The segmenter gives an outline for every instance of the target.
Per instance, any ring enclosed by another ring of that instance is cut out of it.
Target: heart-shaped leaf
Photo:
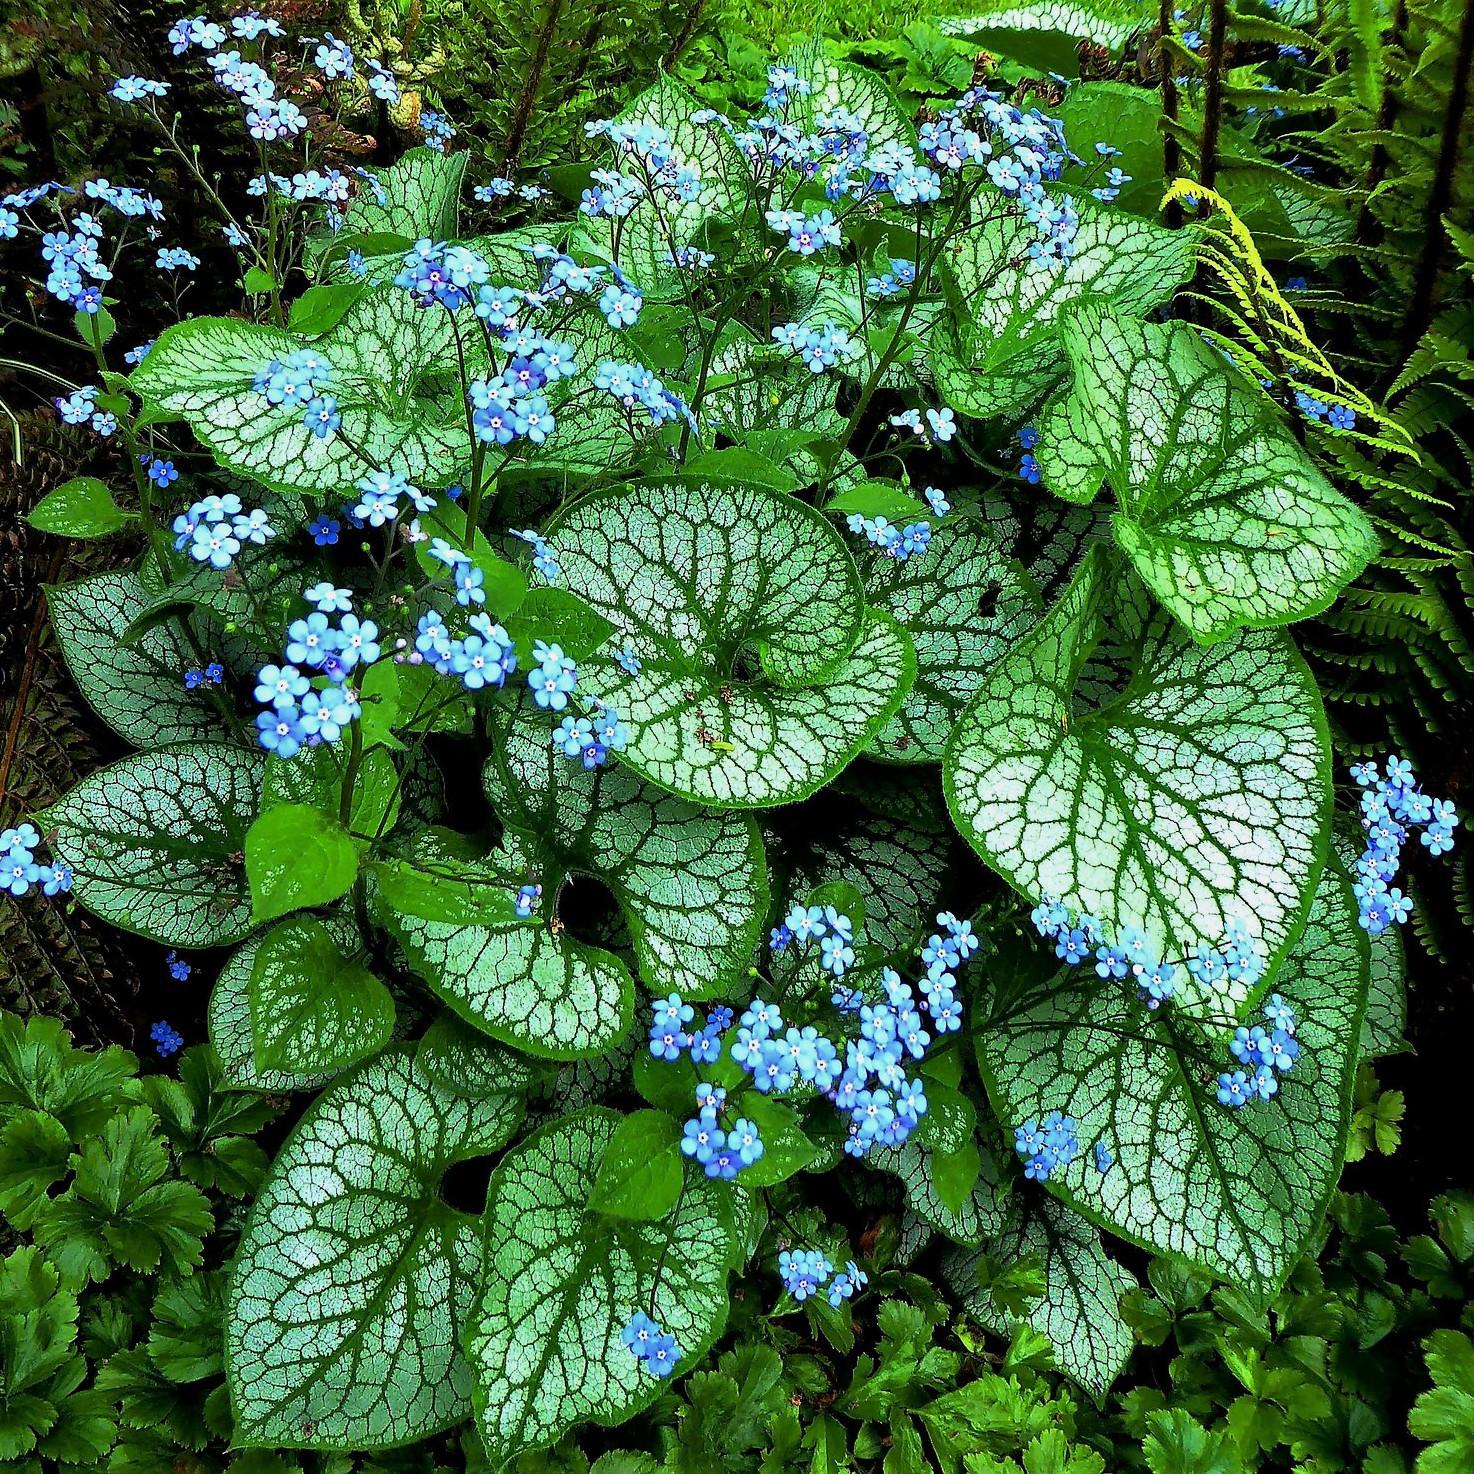
[[[1330,808],[1329,743],[1319,697],[1305,664],[1282,632],[1247,632],[1207,650],[1112,571],[1106,548],[1095,547],[1050,615],[1008,651],[964,712],[947,746],[943,774],[949,807],[961,831],[987,863],[1030,899],[1048,894],[1099,919],[1111,939],[1133,924],[1142,928],[1163,958],[1178,963],[1203,942],[1218,944],[1231,917],[1242,919],[1265,944],[1271,971],[1301,928],[1325,856]],[[1179,969],[1182,995],[1232,1010],[1244,1001],[1244,986],[1226,978],[1206,998],[1185,969]]]
[[[651,1375],[621,1342],[620,1334],[635,1312],[645,1312],[675,1338],[681,1352],[678,1373],[695,1364],[724,1325],[728,1304],[727,1277],[741,1250],[737,1204],[743,1193],[700,1176],[691,1177],[674,1212],[656,1222],[623,1222],[586,1211],[599,1169],[622,1118],[615,1111],[593,1108],[544,1127],[507,1155],[492,1180],[486,1212],[483,1289],[467,1327],[466,1347],[475,1371],[475,1411],[482,1444],[493,1465],[499,1467],[526,1450],[550,1445],[580,1421],[616,1425],[652,1402],[665,1384]]]
[[[1171,230],[1136,216],[1079,204],[1080,225],[1071,259],[1061,268],[1034,262],[1027,253],[1034,229],[989,191],[975,200],[972,219],[955,252],[944,255],[955,316],[953,332],[933,335],[932,368],[945,399],[959,412],[978,418],[1017,413],[1036,401],[1064,375],[1067,365],[1061,342],[1061,310],[1086,294],[1105,298],[1124,315],[1142,314],[1170,297],[1193,270],[1195,236],[1191,230]]]
[[[1076,375],[1071,388],[1043,417],[1037,458],[1049,489],[1073,501],[1088,502],[1108,480],[1120,509],[1113,519],[1114,535],[1147,585],[1198,640],[1220,640],[1236,629],[1282,625],[1323,611],[1376,552],[1377,540],[1368,518],[1335,488],[1215,351],[1185,324],[1151,325],[1132,321],[1093,301],[1071,309],[1060,336]]]
[[[291,1075],[330,1075],[370,1057],[388,1041],[394,1026],[395,1008],[387,988],[365,968],[347,959],[322,922],[296,917],[266,933],[254,959],[248,988],[256,1064],[261,1073],[282,1072]]]
[[[812,508],[780,493],[733,484],[674,481],[587,495],[553,520],[547,534],[569,586],[616,627],[607,647],[583,665],[583,684],[619,709],[632,733],[622,760],[659,786],[701,803],[733,808],[770,806],[802,798],[839,772],[897,710],[915,673],[909,639],[891,617],[865,609],[855,565],[832,527]],[[641,669],[632,675],[615,656],[633,653]]]
[[[253,971],[264,935],[259,934],[242,943],[227,959],[211,990],[207,1013],[209,1041],[220,1063],[222,1079],[231,1089],[276,1094],[318,1090],[333,1078],[336,1071],[297,1074],[257,1067],[250,991]],[[322,922],[335,945],[345,954],[360,944],[360,937],[354,922],[340,913],[327,913]]]
[[[792,90],[786,118],[804,132],[813,132],[821,127],[820,118],[836,112],[852,113],[867,136],[867,146],[872,150],[898,145],[907,150],[915,144],[915,133],[908,113],[889,86],[876,71],[832,57],[823,37],[813,36],[785,54],[782,64],[792,69],[809,90]]]
[[[262,754],[220,744],[200,744],[136,753],[91,774],[36,819],[39,828],[56,831],[51,846],[56,858],[73,866],[77,899],[91,912],[121,927],[170,946],[194,948],[238,941],[253,925],[243,859],[245,836],[256,812],[263,763]]]
[[[532,875],[532,859],[513,834],[509,846],[483,862],[459,857],[436,832],[422,836],[413,863],[375,867],[372,903],[377,916],[404,950],[409,966],[462,1018],[484,1032],[523,1051],[548,1058],[565,1059],[597,1053],[621,1037],[629,1026],[633,1005],[633,983],[625,964],[611,953],[572,938],[547,912],[523,919],[513,910],[516,891]]]
[[[409,294],[391,285],[366,291],[330,331],[314,340],[236,318],[193,318],[167,328],[129,382],[154,411],[185,420],[219,462],[277,490],[327,495],[346,493],[365,472],[364,460],[405,473],[410,482],[432,491],[454,480],[468,455],[464,418],[455,395],[438,392],[434,380],[456,371],[455,336],[447,311],[420,311]],[[272,405],[252,385],[262,367],[310,343],[333,368],[327,389],[339,402],[345,433],[320,439],[305,428],[302,406]]]
[[[979,1253],[956,1250],[943,1262],[943,1275],[962,1299],[964,1309],[996,1334],[1005,1335],[1020,1318],[1051,1341],[1059,1369],[1081,1386],[1099,1403],[1126,1363],[1135,1342],[1119,1311],[1120,1297],[1137,1286],[1130,1272],[1106,1253],[1095,1225],[1038,1190],[1014,1192],[1008,1199],[1003,1228],[984,1245],[987,1252],[1007,1266],[1029,1257],[1040,1260],[1046,1291],[1021,1317],[1001,1311],[978,1282]]]
[[[752,962],[768,906],[766,860],[756,825],[748,816],[711,812],[651,786],[620,765],[593,774],[551,746],[529,698],[499,706],[483,783],[501,822],[518,832],[544,890],[543,908],[549,913],[565,878],[577,874],[592,875],[608,887],[629,928],[642,982],[654,995],[674,991],[693,997],[719,996],[737,986]]]
[[[1134,990],[1082,968],[1009,986],[1000,970],[996,994],[976,1033],[981,1068],[1000,1119],[1013,1126],[1056,1109],[1074,1117],[1080,1143],[1103,1142],[1116,1162],[1102,1175],[1088,1147],[1072,1165],[1049,1176],[1048,1188],[1104,1226],[1155,1251],[1185,1258],[1268,1299],[1307,1250],[1341,1171],[1369,972],[1368,948],[1346,880],[1328,868],[1321,879],[1306,928],[1275,981],[1275,989],[1295,1011],[1300,1052],[1272,1099],[1231,1110],[1216,1102],[1217,1073],[1239,1067],[1228,1050],[1232,1027],[1219,1016],[1203,1024],[1173,1003],[1149,1013],[1135,1001]]]
[[[931,1227],[955,1243],[975,1247],[985,1239],[996,1240],[1003,1231],[1009,1200],[1007,1176],[990,1143],[978,1145],[979,1172],[965,1200],[955,1209],[944,1203],[936,1182],[934,1151],[913,1138],[898,1146],[872,1147],[864,1159],[869,1166],[895,1174],[903,1183],[910,1208]]]
[[[358,869],[358,847],[338,819],[309,804],[283,803],[266,810],[254,821],[245,839],[245,861],[252,897],[254,918],[258,921],[271,920],[295,910],[327,904],[341,898],[352,885]]]
[[[909,634],[916,652],[917,676],[899,712],[879,733],[869,749],[871,755],[901,762],[939,761],[956,718],[1008,644],[1038,619],[1041,607],[1031,580],[1019,562],[1007,554],[988,524],[971,517],[951,520],[936,528],[926,553],[901,561],[875,550],[864,555],[861,566],[871,604],[891,614]]]
[[[118,530],[137,516],[118,507],[108,486],[96,477],[84,476],[71,479],[46,494],[27,515],[27,524],[39,531],[80,539],[102,538]]]
[[[475,1101],[435,1088],[416,1070],[411,1047],[393,1048],[328,1090],[307,1112],[281,1149],[249,1215],[233,1270],[225,1356],[238,1446],[368,1450],[407,1444],[463,1420],[470,1412],[470,1370],[460,1351],[460,1334],[480,1274],[481,1238],[476,1218],[448,1207],[439,1196],[440,1179],[451,1164],[495,1151],[507,1141],[521,1116],[526,1071],[513,1055],[503,1059],[503,1092]]]
[[[221,716],[203,691],[186,692],[182,679],[185,669],[200,662],[175,628],[161,624],[150,629],[133,643],[123,644],[122,634],[153,600],[135,572],[117,570],[46,590],[51,624],[78,689],[104,722],[132,745],[147,748],[220,736]]]
[[[742,213],[749,186],[749,170],[740,149],[720,122],[695,123],[691,117],[700,107],[692,93],[665,73],[618,115],[620,122],[656,125],[669,134],[672,157],[695,168],[700,181],[691,199],[679,199],[667,188],[644,196],[618,223],[618,262],[624,273],[649,299],[670,300],[684,295],[683,275],[670,260],[674,249],[696,242],[708,219],[734,219]],[[614,253],[610,221],[581,214],[577,233],[587,248],[609,259]]]

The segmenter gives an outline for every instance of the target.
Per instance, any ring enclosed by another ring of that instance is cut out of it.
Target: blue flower
[[[1067,1167],[1079,1153],[1076,1122],[1071,1117],[1054,1110],[1044,1117],[1042,1123],[1032,1118],[1015,1129],[1015,1151],[1025,1163],[1025,1177],[1033,1180],[1047,1181],[1052,1174]]]
[[[849,1261],[843,1271],[836,1275],[830,1284],[827,1296],[830,1306],[837,1308],[868,1283],[868,1275],[853,1261]]]
[[[167,1058],[179,1050],[183,1044],[183,1038],[165,1021],[159,1021],[151,1027],[150,1036],[156,1047],[158,1053],[162,1058]]]
[[[148,477],[160,487],[166,487],[178,479],[179,474],[171,460],[154,459],[150,463],[148,469]]]
[[[306,735],[297,708],[287,708],[259,712],[256,718],[259,742],[263,748],[281,758],[293,758],[303,745]]]
[[[674,1338],[665,1332],[643,1312],[636,1312],[621,1332],[621,1341],[650,1373],[660,1379],[669,1378],[682,1354]]]
[[[740,1118],[733,1122],[727,1133],[726,1143],[729,1148],[735,1151],[743,1167],[749,1166],[763,1156],[764,1148],[757,1126],[747,1118]]]
[[[191,963],[179,957],[175,951],[171,950],[167,954],[165,959],[168,970],[172,978],[178,981],[186,981],[192,973]]]
[[[778,1269],[785,1289],[800,1303],[821,1289],[833,1273],[833,1267],[819,1250],[783,1251],[779,1254]]]
[[[1093,1147],[1094,1164],[1098,1172],[1103,1175],[1109,1171],[1114,1162],[1114,1157],[1104,1142],[1098,1140]]]
[[[333,546],[338,542],[342,523],[321,513],[307,528],[317,546]]]

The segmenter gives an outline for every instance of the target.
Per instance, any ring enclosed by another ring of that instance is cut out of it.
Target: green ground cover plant
[[[1407,1048],[1405,924],[1443,866],[1461,823],[1456,805],[1342,716],[1382,616],[1458,624],[1461,565],[1437,497],[1459,372],[1447,314],[1413,263],[1406,369],[1373,386],[1336,330],[1309,323],[1279,265],[1293,249],[1339,252],[1368,272],[1394,250],[1281,160],[1300,67],[1323,48],[1306,16],[1232,17],[1260,72],[1223,79],[1228,16],[1168,24],[1157,76],[1052,76],[1061,53],[1098,73],[1142,28],[1138,15],[1022,7],[843,49],[811,37],[754,72],[738,49],[676,15],[589,94],[616,105],[578,119],[538,55],[576,16],[530,29],[525,80],[470,151],[411,49],[362,12],[305,32],[266,14],[178,17],[164,34],[176,73],[114,78],[109,103],[188,177],[213,239],[182,242],[150,189],[101,177],[20,185],[0,201],[0,227],[33,283],[11,324],[92,356],[87,383],[53,370],[55,414],[106,454],[28,509],[34,531],[117,550],[99,571],[47,588],[49,623],[76,685],[119,755],[0,834],[7,906],[80,909],[152,949],[177,984],[210,976],[204,1042],[155,1075],[118,1047],[86,1053],[46,1018],[0,1022],[0,1207],[8,1227],[0,1456],[20,1468],[347,1469],[1056,1471],[1455,1470],[1468,1453],[1474,1206],[1453,1189],[1411,1230],[1339,1183],[1345,1163],[1395,1149],[1403,1100],[1377,1074]],[[215,86],[241,118],[258,171],[235,188],[180,136],[174,91]],[[177,307],[154,337],[132,329],[124,261],[142,256]],[[375,114],[424,141],[373,167],[344,153],[343,132]],[[187,310],[210,259],[241,287],[228,312]],[[1464,667],[1412,652],[1432,703]],[[185,1041],[161,1018],[150,1043],[168,1061]],[[516,99],[559,112],[534,134]]]

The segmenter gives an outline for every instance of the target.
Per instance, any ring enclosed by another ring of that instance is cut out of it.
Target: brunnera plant
[[[120,441],[133,475],[126,507],[98,480],[58,487],[32,521],[72,537],[142,532],[139,563],[49,591],[53,624],[83,694],[134,751],[3,837],[8,890],[68,893],[97,916],[175,949],[229,948],[209,1003],[210,1042],[232,1087],[309,1098],[252,1204],[227,1286],[225,1361],[237,1445],[374,1451],[473,1422],[492,1465],[643,1410],[722,1335],[733,1276],[777,1271],[776,1306],[842,1341],[875,1284],[857,1236],[798,1207],[823,1174],[878,1171],[895,1177],[909,1253],[940,1234],[958,1299],[997,1330],[1026,1315],[1071,1378],[1099,1397],[1131,1348],[1118,1303],[1134,1277],[1106,1251],[1102,1230],[1272,1297],[1315,1234],[1342,1160],[1357,1061],[1396,1046],[1401,1014],[1399,851],[1415,832],[1438,854],[1458,820],[1397,762],[1360,772],[1365,850],[1334,837],[1331,753],[1318,691],[1284,626],[1328,607],[1374,551],[1371,523],[1316,467],[1260,386],[1187,324],[1148,321],[1193,274],[1201,235],[1118,212],[1110,140],[1074,139],[1024,99],[976,88],[918,130],[881,80],[807,45],[773,68],[762,114],[738,121],[699,107],[668,78],[592,131],[609,158],[570,179],[577,211],[495,230],[499,201],[546,191],[501,179],[475,187],[483,229],[461,225],[464,164],[445,119],[421,114],[431,141],[384,171],[339,171],[317,141],[360,87],[391,98],[394,78],[329,35],[295,50],[273,21],[178,25],[175,51],[203,53],[261,147],[260,218],[241,218],[201,179],[242,266],[244,315],[185,318],[113,365],[109,266],[157,202],[106,180],[8,195],[5,228],[41,230],[49,293],[73,309],[101,378],[58,399],[63,418]],[[113,91],[176,148],[165,84],[131,77]],[[449,1169],[495,1159],[480,1215],[445,1200]],[[1039,1262],[1044,1295],[1026,1307],[999,1266]],[[956,834],[988,869],[957,865]],[[1028,911],[1053,956],[1021,935]]]

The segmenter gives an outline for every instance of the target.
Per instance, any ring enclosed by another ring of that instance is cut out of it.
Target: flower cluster
[[[789,322],[773,329],[772,337],[779,345],[793,350],[812,373],[818,374],[840,362],[851,362],[863,351],[845,329],[831,323],[814,328],[794,322]]]
[[[178,956],[177,952],[171,949],[166,955],[165,960],[166,966],[171,978],[177,981],[186,981],[192,974],[192,965],[186,960]]]
[[[784,1288],[797,1302],[803,1303],[828,1285],[827,1298],[830,1305],[836,1309],[868,1283],[868,1276],[853,1260],[848,1262],[844,1270],[836,1274],[832,1265],[820,1251],[799,1249],[795,1251],[784,1250],[779,1253],[778,1269]]]
[[[846,521],[851,533],[864,535],[869,542],[897,561],[902,561],[927,551],[931,543],[932,529],[928,522],[915,522],[898,529],[883,516],[869,518],[854,512]]]
[[[882,300],[899,295],[916,281],[916,266],[914,262],[901,258],[890,258],[889,270],[876,277],[867,278],[866,288],[868,295]]]
[[[1045,185],[1060,178],[1066,164],[1079,162],[1066,146],[1062,123],[1034,109],[1023,110],[1006,101],[1001,93],[976,87],[963,95],[955,107],[941,111],[935,121],[924,124],[920,131],[921,149],[938,167],[954,174],[970,165],[984,168],[990,181],[1002,194],[1016,201],[1037,236],[1030,248],[1030,258],[1041,265],[1061,266],[1072,257],[1079,217],[1068,195],[1050,193]]]
[[[1308,419],[1318,423],[1323,421],[1333,429],[1344,430],[1354,429],[1356,422],[1356,413],[1350,406],[1324,401],[1302,390],[1296,390],[1294,397],[1296,406]]]
[[[791,944],[799,946],[815,941],[821,944],[821,966],[838,980],[855,961],[852,920],[832,906],[805,906],[796,904],[790,910],[784,922],[772,932],[771,942],[774,951],[781,951]]]
[[[561,569],[550,547],[537,531],[531,529],[513,530],[511,535],[528,544],[532,550],[532,567],[550,584],[556,584],[561,576]]]
[[[694,1019],[694,1007],[674,993],[653,1005],[653,1018],[648,1033],[648,1045],[651,1056],[670,1063],[678,1059],[688,1051],[694,1064],[714,1063],[721,1058],[722,1037],[732,1022],[733,1010],[721,1004],[709,1012],[701,1029],[691,1030],[684,1027]]]
[[[642,199],[666,197],[678,203],[691,203],[699,197],[704,182],[696,165],[678,153],[666,128],[649,121],[602,119],[585,124],[587,137],[601,137],[611,144],[622,167],[618,170],[597,169],[592,172],[593,187],[583,190],[580,206],[581,213],[613,220],[627,217]]]
[[[1033,426],[1027,425],[1022,427],[1015,433],[1021,452],[1018,473],[1025,482],[1032,485],[1038,485],[1042,479],[1039,465],[1033,452],[1039,441],[1039,433]]]
[[[1273,994],[1264,1008],[1265,1025],[1239,1026],[1234,1032],[1229,1047],[1236,1060],[1246,1068],[1221,1073],[1217,1080],[1217,1100],[1227,1108],[1239,1109],[1253,1100],[1270,1100],[1278,1091],[1278,1074],[1290,1071],[1300,1052],[1300,1042],[1295,1038],[1296,1018],[1293,1010],[1279,994]]]
[[[1015,1129],[1014,1150],[1025,1165],[1025,1177],[1030,1180],[1047,1181],[1053,1173],[1069,1166],[1080,1153],[1075,1119],[1056,1110],[1048,1113],[1041,1121],[1031,1118]]]
[[[1072,967],[1093,958],[1095,971],[1103,979],[1133,980],[1139,1000],[1153,1012],[1177,993],[1177,965],[1161,957],[1140,927],[1127,926],[1112,943],[1106,940],[1100,921],[1085,912],[1075,916],[1059,901],[1046,893],[1033,910],[1030,918],[1040,935],[1055,942],[1055,957]],[[1224,941],[1217,947],[1201,942],[1183,965],[1202,993],[1226,992],[1240,998],[1247,997],[1263,976],[1267,953],[1261,940],[1253,936],[1243,918],[1233,917],[1226,923]]]
[[[229,567],[245,544],[263,545],[276,534],[262,509],[245,510],[237,494],[208,495],[192,504],[187,510],[174,518],[172,526],[175,551],[185,551],[193,559],[219,570]]]
[[[603,359],[596,367],[593,380],[595,387],[609,393],[629,418],[638,410],[644,410],[653,426],[659,426],[677,419],[684,419],[695,428],[695,419],[682,399],[666,387],[652,371],[642,365]]]
[[[726,1110],[726,1089],[700,1082],[695,1089],[697,1115],[685,1122],[681,1144],[682,1153],[702,1166],[707,1177],[729,1181],[762,1157],[765,1149],[756,1124],[748,1118],[731,1116]],[[656,1005],[657,1018],[674,1003],[688,1016],[692,1011],[690,1005],[681,1004],[673,994],[671,999]]]
[[[955,413],[949,408],[936,409],[928,406],[923,413],[920,409],[912,408],[890,415],[889,422],[893,427],[909,430],[927,444],[943,444],[949,442],[956,433]]]
[[[332,376],[332,366],[316,349],[303,348],[294,351],[281,360],[272,360],[256,372],[252,388],[274,406],[284,405],[303,410],[303,425],[319,438],[325,438],[339,429],[341,418],[336,399],[323,391]]]
[[[31,823],[24,823],[0,831],[0,889],[16,898],[24,896],[34,888],[39,888],[46,897],[71,891],[74,877],[71,866],[65,863],[45,864],[36,860],[35,852],[41,843],[41,835]]]
[[[219,661],[214,661],[201,668],[195,667],[186,669],[183,675],[183,687],[189,691],[201,689],[207,685],[218,686],[223,685],[225,673],[224,667]]]
[[[354,672],[377,661],[381,653],[378,625],[351,612],[352,594],[324,582],[304,592],[304,599],[315,606],[313,612],[295,620],[288,626],[284,664],[268,664],[259,671],[254,696],[266,709],[257,714],[258,740],[265,749],[282,758],[292,758],[302,747],[337,742],[348,726],[362,714],[357,692],[349,682]],[[330,623],[329,613],[341,614],[337,624]]]
[[[71,425],[89,424],[95,432],[105,437],[110,436],[118,429],[117,417],[110,410],[98,408],[96,403],[100,390],[94,386],[84,386],[68,395],[53,400],[63,423]]]
[[[396,652],[396,663],[428,664],[441,676],[456,675],[469,692],[501,687],[518,668],[518,660],[513,641],[503,626],[479,610],[469,616],[467,633],[461,637],[452,637],[439,612],[431,609],[420,616],[414,646]]]
[[[615,707],[595,698],[593,717],[565,716],[552,735],[552,744],[568,758],[580,761],[585,768],[591,770],[605,765],[610,751],[621,752],[628,746],[629,731]]]
[[[636,1312],[621,1332],[621,1342],[653,1376],[663,1380],[670,1377],[682,1353],[673,1336],[665,1332],[643,1312]]]
[[[179,1050],[183,1045],[184,1041],[182,1036],[166,1021],[161,1020],[153,1025],[150,1031],[150,1036],[160,1057],[167,1058]]]
[[[1360,817],[1367,845],[1358,859],[1353,889],[1358,902],[1360,925],[1372,935],[1378,935],[1392,925],[1404,923],[1412,912],[1412,901],[1391,883],[1400,871],[1402,849],[1413,829],[1422,829],[1421,842],[1434,856],[1450,851],[1459,817],[1450,801],[1428,797],[1416,782],[1410,762],[1394,755],[1387,758],[1385,776],[1374,761],[1351,766],[1351,776],[1365,790],[1361,796]]]
[[[72,219],[72,231],[59,230],[43,234],[41,255],[50,268],[45,285],[48,293],[59,301],[75,310],[95,314],[102,306],[102,284],[111,279],[112,272],[100,257],[101,223],[92,215],[83,213]]]

